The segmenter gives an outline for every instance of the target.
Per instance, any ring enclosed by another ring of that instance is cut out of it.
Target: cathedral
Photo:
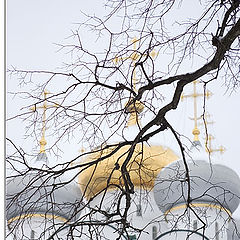
[[[47,92],[44,93],[42,136],[40,142],[40,151],[33,165],[35,169],[29,169],[23,173],[15,171],[6,184],[6,236],[7,240],[68,239],[104,239],[175,240],[235,240],[240,239],[240,221],[231,217],[240,204],[240,179],[233,169],[220,164],[209,161],[209,154],[214,151],[210,145],[206,151],[199,139],[196,97],[200,96],[196,91],[196,81],[194,81],[194,94],[183,97],[194,97],[194,117],[193,140],[187,151],[180,157],[170,148],[151,141],[136,144],[127,167],[133,190],[129,200],[124,192],[124,177],[120,170],[131,149],[131,145],[121,145],[121,141],[108,147],[95,148],[87,155],[82,154],[81,167],[67,166],[59,164],[59,170],[51,169],[45,149],[46,142],[45,135],[46,126]],[[139,132],[140,114],[145,106],[140,102],[133,103],[126,104],[126,110],[129,116],[124,138],[130,141]],[[126,221],[121,221],[123,217],[127,214]],[[95,164],[96,159],[103,159]],[[223,152],[223,147],[218,150]]]
[[[155,1],[113,0],[95,1],[24,1],[8,0],[5,8],[6,18],[6,45],[6,72],[7,110],[6,167],[4,215],[5,219],[4,232],[6,240],[240,240],[240,169],[236,167],[239,148],[237,129],[239,122],[238,99],[231,98],[231,104],[223,105],[224,98],[213,104],[222,121],[220,141],[228,140],[231,157],[227,157],[221,162],[218,154],[225,152],[225,147],[214,148],[206,110],[211,104],[205,104],[212,93],[205,88],[212,86],[217,94],[227,89],[227,94],[235,91],[240,85],[239,73],[240,29],[240,0],[202,1]],[[189,110],[180,112],[187,99],[191,101],[192,124],[188,124]],[[198,92],[198,82],[202,84],[202,91]],[[194,91],[187,94],[188,87]],[[181,119],[185,125],[179,127]]]
[[[95,151],[81,159],[82,164],[90,163],[97,159],[106,157],[106,161],[102,161],[98,164],[89,167],[82,171],[76,168],[70,173],[66,171],[54,178],[48,164],[48,159],[45,149],[46,142],[45,137],[45,125],[40,143],[41,149],[34,165],[43,171],[28,171],[23,175],[15,173],[15,177],[7,181],[6,190],[6,215],[7,221],[6,234],[7,240],[34,239],[112,239],[169,240],[184,239],[199,240],[203,239],[210,240],[239,240],[240,220],[232,218],[232,213],[238,208],[240,200],[240,179],[233,169],[219,164],[209,163],[208,155],[198,139],[199,132],[196,120],[193,131],[194,139],[184,160],[176,155],[174,151],[166,146],[158,145],[154,142],[149,144],[137,144],[129,164],[128,170],[134,189],[127,214],[130,227],[127,233],[114,215],[116,211],[123,214],[126,206],[126,200],[119,201],[122,192],[123,180],[120,172],[115,168],[122,165],[130,146],[123,146],[120,150],[108,157],[109,152],[114,151],[114,147]],[[129,139],[137,129],[136,124],[138,120],[138,116],[143,106],[139,104],[133,108],[129,104],[128,111],[130,116],[127,129]]]

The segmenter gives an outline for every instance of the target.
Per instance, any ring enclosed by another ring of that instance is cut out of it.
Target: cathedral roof
[[[67,175],[62,173],[57,174],[52,171],[48,172],[43,170],[33,170],[27,171],[23,175],[19,174],[7,181],[6,186],[6,216],[8,221],[12,221],[15,219],[23,218],[37,214],[56,216],[66,220],[73,220],[80,214],[79,210],[81,206],[79,202],[81,199],[81,193],[76,183],[70,178],[65,176]],[[46,161],[46,155],[45,157],[42,152],[40,158],[38,158],[36,164],[43,160]]]
[[[141,187],[145,189],[153,189],[155,179],[157,175],[161,170],[164,167],[170,163],[177,160],[178,156],[169,148],[161,146],[148,146],[144,144],[137,144],[131,159],[128,164],[127,168],[130,174],[131,180],[136,188]],[[92,197],[103,190],[109,185],[109,189],[114,188],[114,184],[121,185],[123,184],[121,171],[121,167],[129,151],[130,146],[123,146],[121,149],[112,155],[96,164],[94,164],[90,167],[82,172],[79,176],[79,184],[81,189],[85,194],[88,198]],[[96,152],[89,155],[84,161],[85,163],[89,162],[90,163],[109,154],[114,148],[104,150],[100,150]],[[116,164],[120,165],[116,168]]]
[[[210,205],[218,205],[233,213],[239,205],[240,185],[240,180],[238,175],[231,169],[225,166],[218,164],[211,164],[204,160],[194,159],[195,161],[189,160],[187,161],[190,178],[190,189],[191,203],[206,203]],[[155,199],[161,211],[165,213],[175,206],[186,204],[188,196],[188,183],[186,180],[186,169],[183,160],[179,160],[167,166],[158,176],[155,183],[154,190]]]

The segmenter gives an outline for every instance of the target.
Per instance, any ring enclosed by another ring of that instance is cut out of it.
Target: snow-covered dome
[[[206,161],[197,159],[197,161],[188,160],[187,162],[190,178],[190,189],[191,203],[203,203],[211,205],[218,205],[233,213],[239,205],[240,187],[240,180],[237,174],[231,169],[225,166],[218,164],[211,164]],[[183,205],[187,203],[188,191],[188,183],[186,180],[186,169],[183,160],[179,160],[168,165],[164,170],[159,173],[154,185],[154,196],[157,204],[162,212],[166,213],[175,206]]]
[[[31,216],[35,214],[41,214],[46,217],[50,216],[61,219],[65,221],[71,221],[79,217],[81,206],[80,202],[82,197],[81,192],[77,184],[72,177],[67,176],[60,171],[59,174],[50,171],[48,172],[45,168],[45,171],[31,170],[22,175],[17,173],[8,180],[6,186],[6,216],[8,221],[11,221]],[[46,158],[40,154],[37,160],[46,160]]]

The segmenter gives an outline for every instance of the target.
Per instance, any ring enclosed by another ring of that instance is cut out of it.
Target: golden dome
[[[131,180],[135,187],[141,187],[145,189],[152,189],[154,185],[154,181],[161,169],[170,163],[177,160],[178,156],[170,149],[162,146],[147,146],[142,144],[138,144],[135,149],[133,156],[128,164],[127,168],[130,174]],[[79,174],[79,184],[82,191],[87,198],[91,198],[106,188],[108,184],[122,185],[121,167],[128,153],[130,146],[124,146],[110,157],[98,163],[93,165]],[[114,148],[104,150],[100,150],[97,152],[93,153],[86,158],[83,162],[91,162],[105,156],[111,152]],[[118,169],[116,169],[116,165],[120,165]],[[110,186],[109,188],[114,189],[114,186]],[[108,181],[109,177],[110,179],[109,184]]]

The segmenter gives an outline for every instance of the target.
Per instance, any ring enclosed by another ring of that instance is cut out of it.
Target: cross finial
[[[131,41],[133,45],[133,52],[130,56],[124,57],[118,57],[116,56],[113,60],[116,65],[120,60],[122,60],[131,59],[133,64],[134,70],[133,68],[132,81],[133,89],[136,93],[137,92],[136,85],[137,83],[136,70],[135,68],[137,60],[142,56],[137,52],[137,42],[139,42],[139,38],[138,40],[135,36]],[[153,58],[156,58],[158,54],[155,50],[152,50],[149,55]],[[146,54],[142,55],[145,56],[146,56]]]
[[[212,147],[212,140],[214,140],[214,138],[211,134],[207,134],[206,138],[205,139],[205,148],[207,153],[212,154],[214,152],[220,152],[222,155],[226,150],[223,146],[219,146],[221,147],[215,149],[213,148]],[[201,125],[207,125],[216,123],[213,121],[208,121],[208,117],[209,119],[211,115],[209,113],[205,113],[207,114],[204,114],[204,123]]]
[[[205,114],[204,112],[203,119],[203,123],[198,124],[201,125],[205,125],[206,126],[210,124],[214,124],[216,122],[212,121],[208,121],[209,118],[210,120],[211,116],[207,111]]]
[[[182,99],[190,97],[194,99],[194,117],[191,119],[194,120],[194,128],[192,132],[194,136],[194,141],[199,141],[199,136],[200,132],[198,128],[198,124],[197,121],[201,118],[197,117],[197,97],[204,96],[208,99],[212,94],[210,91],[206,91],[206,93],[205,94],[201,94],[197,93],[197,91],[196,86],[198,82],[196,79],[194,82],[193,80],[193,93],[188,95],[186,95],[182,94],[181,99]]]
[[[136,87],[137,83],[136,70],[136,63],[141,56],[137,51],[137,42],[140,40],[135,37],[130,41],[133,43],[133,52],[130,56],[126,57],[120,57],[122,58],[116,57],[115,57],[113,61],[117,64],[119,60],[122,60],[131,59],[133,64],[132,81],[132,85],[134,92],[137,92],[138,91]],[[137,101],[134,102],[133,99],[129,99],[129,100],[126,105],[126,112],[129,113],[130,113],[130,117],[128,121],[127,126],[135,125],[138,121],[139,124],[139,121],[138,114],[143,111],[144,106],[143,105],[141,102]],[[150,54],[151,57],[154,58],[158,55],[154,49]]]
[[[208,135],[207,135],[205,144],[206,152],[209,152],[207,153],[212,154],[214,152],[220,152],[222,154],[227,150],[222,146],[220,146],[220,147],[216,149],[212,148],[212,140],[215,138],[210,134]]]
[[[53,107],[57,107],[59,106],[58,104],[50,105],[47,104],[47,95],[51,93],[46,90],[44,90],[43,94],[44,98],[43,105],[38,107],[35,105],[31,108],[29,108],[33,111],[36,111],[38,109],[43,109],[42,126],[42,135],[40,141],[39,140],[40,146],[40,153],[45,153],[45,147],[47,143],[46,138],[45,140],[46,124],[46,110],[49,108]]]

